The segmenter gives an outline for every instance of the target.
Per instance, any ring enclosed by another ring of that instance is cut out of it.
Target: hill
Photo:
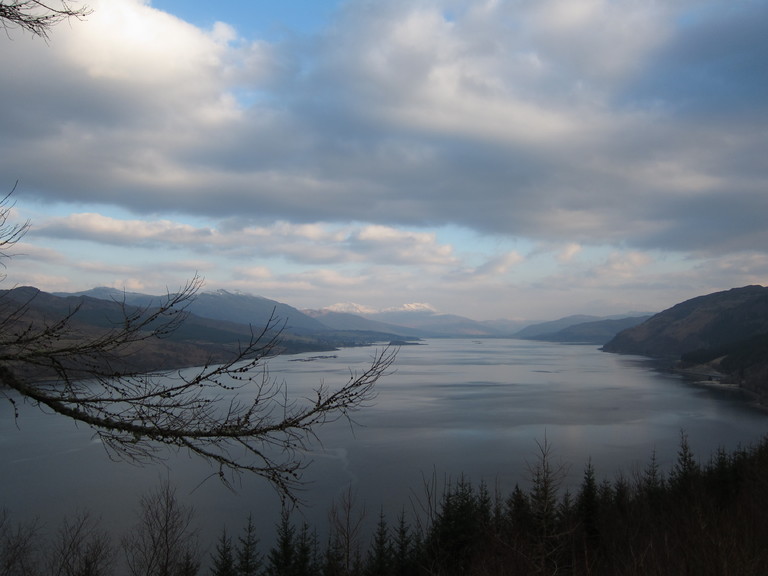
[[[336,310],[327,308],[319,310],[304,310],[303,312],[327,326],[336,330],[370,330],[394,334],[403,339],[425,338],[478,337],[491,337],[508,336],[511,332],[494,326],[493,323],[479,322],[459,315],[440,313],[426,305],[412,304],[400,308],[374,312],[359,309],[354,312]]]
[[[388,324],[394,324],[406,328],[413,334],[423,337],[435,337],[439,338],[452,337],[498,337],[504,335],[491,325],[473,320],[459,315],[440,313],[430,309],[406,307],[402,309],[390,310],[364,315],[367,319]]]
[[[649,356],[660,358],[679,358],[682,354],[696,350],[714,348],[729,345],[756,335],[768,333],[768,288],[760,286],[748,286],[697,297],[678,304],[653,316],[638,326],[621,332],[604,347],[605,351]]]
[[[514,334],[514,338],[527,339],[537,339],[542,336],[556,333],[569,327],[579,324],[594,321],[598,321],[603,319],[597,316],[585,315],[573,315],[555,320],[528,325]]]
[[[620,332],[646,320],[651,315],[601,317],[582,315],[574,315],[555,320],[530,325],[515,333],[513,337],[521,339],[568,343],[584,343],[602,345],[607,343]]]
[[[303,313],[317,320],[328,328],[335,330],[347,331],[351,330],[362,331],[372,331],[391,334],[403,338],[419,338],[419,331],[414,329],[398,325],[369,319],[357,314],[345,312],[339,312],[328,309],[320,310],[302,310]]]
[[[607,352],[641,355],[663,359],[681,369],[706,374],[719,373],[726,381],[737,384],[759,396],[763,402],[768,398],[768,287],[753,285],[698,297],[685,301],[655,315],[639,325],[621,332],[602,348]]]
[[[578,323],[552,333],[542,334],[536,337],[531,337],[527,339],[566,343],[578,343],[604,345],[622,331],[635,326],[647,320],[649,315],[636,317],[614,318]]]
[[[219,301],[220,318],[205,317],[190,311],[176,329],[162,338],[154,338],[128,350],[121,356],[119,368],[140,371],[152,371],[204,365],[209,362],[222,362],[232,357],[240,346],[265,327],[273,309],[284,312],[291,307],[272,307],[271,301],[263,302],[247,297],[242,300],[251,306],[244,306],[240,314],[241,323],[225,319],[236,317],[238,295],[225,294],[221,295],[198,295],[203,298],[198,310],[213,315]],[[2,324],[6,330],[22,330],[27,326],[41,326],[55,322],[75,312],[68,321],[72,331],[85,337],[93,337],[105,333],[128,316],[135,315],[160,304],[160,297],[103,289],[99,289],[83,294],[50,294],[33,287],[20,287],[0,292],[0,318],[11,318]],[[276,353],[294,353],[332,350],[340,346],[352,346],[390,339],[393,335],[368,332],[346,331],[334,331],[295,310],[297,319],[282,331]],[[24,312],[19,318],[14,317],[13,312],[22,308]]]
[[[267,298],[222,290],[211,292],[199,292],[190,303],[188,310],[196,316],[258,327],[264,326],[273,314],[286,323],[285,329],[289,332],[306,333],[327,331],[328,327],[293,307]],[[157,305],[160,301],[161,297],[132,292],[124,292],[113,288],[102,287],[74,294],[56,293],[60,296],[82,296],[125,303],[130,305],[142,307]]]

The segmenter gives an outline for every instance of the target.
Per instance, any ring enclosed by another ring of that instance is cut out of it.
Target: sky
[[[0,190],[13,191],[10,223],[30,220],[31,228],[6,261],[4,288],[29,284],[48,291],[79,291],[101,286],[157,294],[176,289],[197,273],[205,279],[205,290],[223,289],[264,296],[302,308],[390,309],[415,304],[476,319],[546,320],[577,313],[604,315],[661,310],[687,298],[739,286],[768,282],[768,20],[768,0],[344,0],[325,2],[314,0],[86,0],[93,13],[83,20],[58,24],[47,41],[14,28],[0,36]]]

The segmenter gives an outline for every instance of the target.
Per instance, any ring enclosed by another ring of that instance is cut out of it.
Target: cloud
[[[524,261],[524,257],[517,252],[513,251],[491,258],[467,274],[474,276],[492,276],[496,277],[505,275],[513,268]]]
[[[20,181],[17,198],[59,208],[56,216],[37,218],[29,239],[87,242],[115,248],[132,247],[173,251],[166,261],[195,262],[209,270],[238,270],[232,281],[310,292],[313,286],[348,288],[379,280],[385,288],[369,291],[383,299],[398,286],[461,298],[481,285],[501,297],[505,288],[557,276],[561,266],[591,282],[659,284],[660,253],[690,258],[684,273],[705,275],[693,262],[712,262],[712,274],[727,274],[729,257],[739,278],[760,280],[768,241],[768,170],[762,154],[768,146],[768,77],[763,72],[768,40],[763,30],[768,3],[710,0],[640,3],[630,0],[530,0],[464,3],[442,0],[343,3],[329,27],[316,33],[273,40],[241,37],[234,21],[200,29],[141,0],[92,0],[93,16],[56,28],[49,44],[19,33],[2,45],[0,99],[13,105],[0,108],[0,172]],[[481,251],[442,240],[435,231],[449,227],[472,231],[480,238],[505,238],[557,249],[526,256],[504,244]],[[616,256],[595,262],[591,248]]]
[[[232,255],[257,256],[264,258],[281,258],[305,264],[352,263],[373,262],[378,265],[454,267],[458,262],[451,245],[437,242],[436,234],[400,230],[390,227],[370,225],[339,227],[316,223],[310,224],[295,224],[281,221],[268,226],[253,226],[241,227],[234,223],[223,222],[216,226],[197,227],[164,219],[156,220],[121,219],[94,213],[75,213],[67,216],[44,220],[33,227],[32,236],[65,240],[78,240],[123,247],[163,248],[173,250],[185,249],[200,252],[215,251]]]
[[[436,265],[444,266],[457,264],[457,260],[454,256],[452,246],[438,243],[435,233],[413,232],[380,225],[370,225],[361,228],[349,236],[349,245],[354,251],[379,264]]]
[[[123,220],[94,213],[76,213],[60,218],[54,218],[36,225],[33,233],[37,235],[65,239],[87,240],[123,246],[160,244],[167,246],[192,243],[200,244],[215,240],[215,231],[209,228],[196,228],[166,220],[149,221],[145,220]]]
[[[572,261],[577,255],[581,253],[583,249],[581,245],[573,243],[570,243],[563,248],[557,255],[556,257],[559,261],[564,263]]]
[[[715,249],[698,230],[714,223],[719,198],[738,198],[734,218],[765,209],[754,191],[766,182],[765,167],[753,150],[765,149],[765,131],[749,127],[763,123],[765,85],[756,53],[766,43],[755,24],[766,9],[760,1],[733,10],[716,1],[707,12],[697,1],[663,6],[601,0],[488,3],[447,13],[452,4],[439,2],[348,3],[332,29],[306,43],[246,41],[228,24],[203,31],[138,0],[95,1],[93,17],[57,30],[52,47],[25,37],[15,38],[2,65],[4,99],[24,103],[20,110],[0,114],[2,125],[13,127],[14,138],[4,141],[2,168],[18,172],[27,194],[68,201],[98,201],[145,213],[173,211],[198,215],[307,222],[368,222],[386,227],[456,224],[488,233],[592,244],[623,242],[640,247]],[[753,224],[748,230],[726,223],[720,238],[738,250],[763,237]],[[718,122],[691,127],[691,110],[708,109],[718,100]],[[686,91],[677,75],[700,78],[701,92]],[[42,84],[57,86],[56,98],[46,98]],[[713,76],[722,90],[701,83]],[[718,53],[716,63],[703,57]]]

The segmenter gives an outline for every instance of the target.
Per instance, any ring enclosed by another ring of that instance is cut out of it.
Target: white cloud
[[[583,248],[580,244],[571,243],[562,248],[562,249],[557,255],[556,257],[558,261],[565,263],[572,261],[576,256],[582,252]]]
[[[215,241],[216,232],[209,228],[196,228],[166,220],[123,220],[106,216],[96,213],[75,213],[66,217],[54,218],[36,225],[33,234],[52,237],[82,239],[117,245],[138,245],[150,243],[161,243],[166,245],[179,244],[197,244]]]
[[[524,257],[516,251],[511,251],[491,258],[470,272],[471,276],[502,276],[507,274],[515,267],[524,261]]]

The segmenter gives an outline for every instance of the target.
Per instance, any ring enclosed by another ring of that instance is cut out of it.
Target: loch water
[[[687,380],[678,375],[657,370],[648,358],[602,353],[597,346],[556,344],[510,339],[433,339],[400,348],[392,373],[378,381],[376,401],[354,414],[355,426],[341,420],[318,430],[319,439],[306,454],[305,486],[298,495],[304,503],[297,515],[323,531],[331,502],[352,493],[357,506],[374,524],[381,509],[394,522],[399,513],[416,514],[424,498],[426,484],[464,477],[474,482],[483,481],[505,495],[518,483],[524,487],[544,441],[551,447],[551,457],[568,471],[564,482],[577,486],[589,460],[600,477],[630,476],[646,466],[653,454],[663,470],[672,466],[684,431],[695,456],[704,463],[720,447],[730,450],[759,441],[768,431],[768,414],[752,405],[740,392]],[[216,479],[216,470],[185,453],[169,454],[164,464],[140,466],[111,461],[91,429],[23,403],[17,420],[8,400],[0,400],[0,505],[16,520],[35,518],[45,530],[53,531],[64,516],[87,510],[118,538],[133,524],[140,495],[169,480],[181,500],[194,508],[202,545],[212,546],[223,525],[236,534],[250,515],[268,546],[279,517],[280,501],[273,489],[262,479],[243,477],[230,491]],[[286,384],[290,395],[301,397],[319,384],[340,385],[371,361],[375,348],[351,348],[329,353],[277,357],[267,363],[270,377]]]

